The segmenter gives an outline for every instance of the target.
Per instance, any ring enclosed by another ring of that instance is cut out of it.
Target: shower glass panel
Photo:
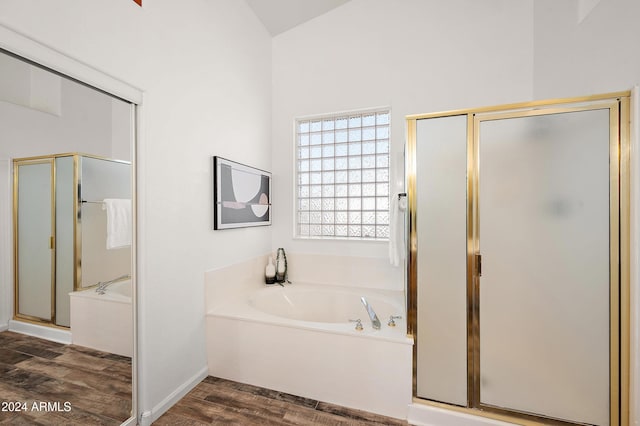
[[[54,236],[52,223],[53,169],[53,164],[51,160],[44,160],[22,165],[16,168],[16,174],[20,183],[17,194],[19,208],[17,212],[17,232],[19,236],[17,243],[17,256],[20,261],[16,261],[18,302],[16,315],[29,319],[51,321],[54,315],[52,303],[53,299],[53,240]]]
[[[467,159],[467,119],[466,115],[417,120],[416,162],[419,166],[416,175],[416,185],[418,239],[417,269],[418,273],[417,304],[417,396],[437,401],[460,405],[467,405],[467,270],[459,265],[466,264],[466,227],[467,183],[466,179]]]
[[[106,248],[107,232],[107,217],[102,200],[109,198],[131,199],[131,164],[127,162],[80,156],[79,161],[79,175],[80,197],[83,202],[79,217],[81,224],[80,245],[82,249],[82,266],[78,286],[82,288],[89,287],[98,283],[121,276],[131,274],[131,247],[124,247],[113,250]]]
[[[480,348],[480,404],[575,422],[602,425],[609,425],[610,321],[610,213],[609,190],[610,110],[606,108],[559,113],[498,115],[487,119],[478,119],[479,238],[482,257],[479,300]]]
[[[56,214],[56,276],[55,280],[56,298],[56,309],[55,324],[61,326],[70,327],[70,304],[69,293],[74,291],[75,275],[74,277],[75,263],[74,240],[75,219],[74,210],[74,156],[55,158],[56,182],[55,194],[56,200],[55,206]]]

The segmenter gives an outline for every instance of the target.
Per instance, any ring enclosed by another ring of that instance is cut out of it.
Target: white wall
[[[112,126],[111,131],[111,145],[112,149],[109,158],[131,161],[132,145],[132,136],[134,121],[132,118],[132,108],[129,103],[116,99],[112,99],[111,104],[111,122]]]
[[[271,55],[270,37],[246,4],[236,0],[160,0],[145,2],[141,9],[132,1],[89,2],[82,0],[64,0],[63,4],[44,0],[7,0],[0,3],[0,22],[69,56],[144,90],[142,125],[143,138],[138,150],[139,182],[139,289],[140,375],[141,411],[160,410],[176,389],[205,370],[203,279],[205,270],[261,255],[271,248],[271,230],[266,227],[212,232],[211,155],[219,155],[264,169],[271,169],[270,125]]]
[[[638,55],[638,40],[640,40],[640,2],[633,0],[598,0],[593,8],[581,21],[579,17],[579,1],[535,0],[534,97],[538,99],[578,96],[628,90],[640,81],[640,55]]]
[[[295,117],[380,106],[390,106],[392,111],[392,188],[392,192],[400,192],[403,186],[403,155],[406,115],[529,100],[532,96],[533,40],[532,1],[485,0],[481,2],[470,0],[353,0],[336,9],[274,38],[273,44],[273,123],[274,219],[273,247],[283,247],[294,252],[376,258],[387,264],[387,244],[378,242],[293,240],[294,216],[292,190],[294,183],[293,124]],[[403,268],[393,268],[396,284],[402,284]]]
[[[61,77],[46,70],[31,65],[14,57],[2,54],[0,58],[0,71],[3,76],[0,86],[0,100],[60,116],[61,104]]]
[[[0,101],[0,157],[7,158],[27,157],[69,152],[84,152],[110,158],[112,149],[111,131],[112,123],[112,114],[111,99],[102,93],[90,89],[62,78],[60,86],[60,94],[61,104],[60,115],[53,114],[11,103]],[[27,73],[20,76],[12,76],[11,80],[30,77],[27,69]]]
[[[579,19],[579,7],[583,2],[561,2],[553,0],[535,0],[534,94],[537,99],[578,96],[628,90],[640,82],[640,56],[637,51],[640,38],[640,2],[633,0],[601,0],[588,2],[595,5],[583,19]],[[632,259],[631,298],[631,347],[631,422],[635,425],[640,424],[640,383],[638,379],[640,368],[639,350],[638,311],[640,304],[638,276],[638,266],[640,262],[640,237],[637,226],[640,216],[638,208],[638,155],[640,143],[638,139],[637,127],[640,117],[636,103],[632,122],[636,129],[632,142],[632,217],[631,255]]]

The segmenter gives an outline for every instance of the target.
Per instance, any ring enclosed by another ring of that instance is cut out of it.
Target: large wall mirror
[[[133,401],[134,309],[133,305],[135,260],[134,221],[134,180],[135,105],[129,102],[4,51],[0,51],[0,152],[0,358],[0,393],[2,401],[14,403],[0,414],[0,423],[23,424],[117,424],[134,422],[135,410]]]

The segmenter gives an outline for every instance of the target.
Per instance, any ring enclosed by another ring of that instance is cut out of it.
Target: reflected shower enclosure
[[[69,293],[85,289],[119,275],[131,275],[131,251],[130,246],[115,250],[109,250],[106,243],[107,235],[107,218],[102,200],[114,198],[131,200],[131,166],[129,162],[90,156],[86,154],[59,154],[38,157],[20,158],[14,160],[15,310],[15,318],[48,325],[70,327],[70,300]]]

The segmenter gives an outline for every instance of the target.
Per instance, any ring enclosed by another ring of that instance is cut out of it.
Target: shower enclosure
[[[131,272],[131,249],[106,250],[106,217],[101,205],[104,198],[131,198],[131,166],[128,162],[81,154],[71,153],[14,159],[14,259],[15,265],[14,318],[39,324],[70,327],[70,292],[94,285],[101,281]]]
[[[412,116],[408,117],[408,176],[410,215],[409,308],[409,331],[416,337],[414,396],[429,404],[491,417],[502,415],[551,424],[627,425],[628,417],[629,169],[629,92],[616,94]]]

